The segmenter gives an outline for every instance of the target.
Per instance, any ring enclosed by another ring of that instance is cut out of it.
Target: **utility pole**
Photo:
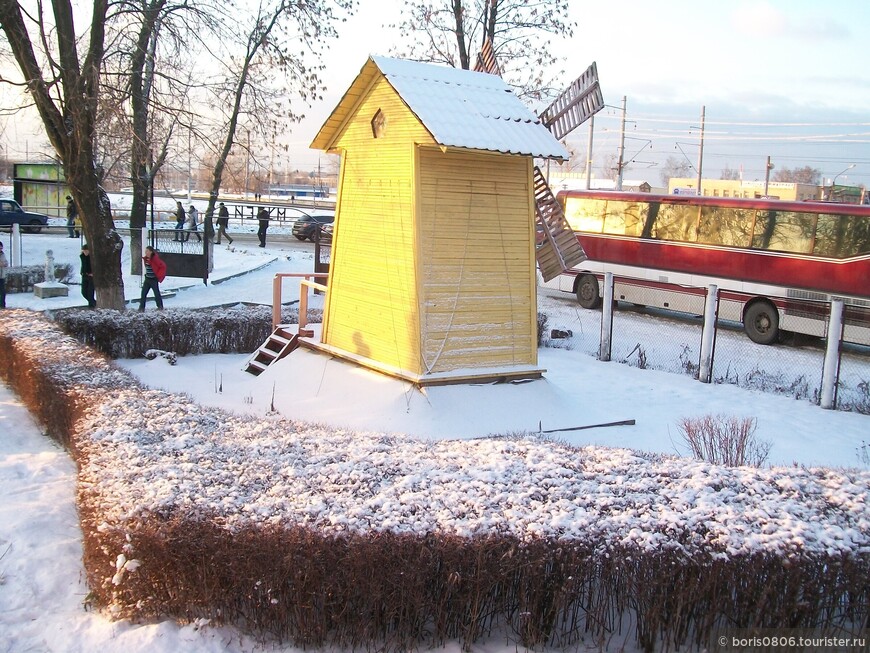
[[[187,199],[189,203],[192,198],[192,170],[191,147],[191,131],[189,127],[188,134],[188,145],[187,149],[188,153],[187,168]]]
[[[273,183],[274,154],[274,139],[271,144],[270,154],[269,171],[269,177],[268,175],[269,183],[269,195],[271,198]]]
[[[593,145],[594,119],[594,114],[590,117],[589,124],[589,132],[587,149],[586,174],[586,183],[585,188],[590,190],[591,182],[591,177],[593,157],[592,155]]]
[[[244,201],[247,201],[248,197],[249,178],[250,164],[250,128],[247,131],[246,147],[245,170],[245,176]]]
[[[767,155],[767,159],[765,175],[764,193],[765,199],[768,195],[769,182],[770,176],[770,171],[775,167],[771,162],[771,157]]]
[[[627,97],[623,95],[622,108],[622,115],[620,137],[619,155],[617,175],[616,190],[622,191],[623,178],[624,156],[625,129],[626,117],[626,109]]]
[[[698,196],[702,196],[702,176],[703,156],[705,121],[705,104],[701,111],[700,136],[699,155],[697,169],[697,192]]]

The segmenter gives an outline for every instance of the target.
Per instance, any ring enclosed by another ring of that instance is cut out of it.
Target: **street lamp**
[[[769,188],[770,172],[775,166],[771,161],[771,157],[768,155],[766,165],[765,179],[764,190],[764,197],[767,198],[769,193]]]
[[[856,164],[852,163],[846,168],[842,171],[836,175],[834,177],[832,183],[832,187],[837,184],[836,183],[837,178],[856,166]]]
[[[845,173],[849,170],[855,167],[856,164],[853,163],[833,177],[830,189],[828,200],[831,201],[835,201],[835,187],[837,178]]]

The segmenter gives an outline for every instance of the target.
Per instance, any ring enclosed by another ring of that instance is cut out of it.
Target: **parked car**
[[[14,224],[19,224],[22,231],[29,233],[39,233],[43,227],[48,226],[48,218],[46,215],[24,211],[16,201],[8,199],[0,199],[0,227],[10,227]]]
[[[314,241],[318,229],[321,229],[321,239],[331,239],[332,235],[332,227],[334,220],[334,215],[304,215],[297,219],[293,226],[292,233],[298,239],[303,241],[305,240]]]

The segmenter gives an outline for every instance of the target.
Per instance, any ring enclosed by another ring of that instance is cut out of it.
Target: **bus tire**
[[[593,275],[589,274],[584,274],[579,277],[576,287],[576,295],[578,303],[584,308],[589,309],[594,309],[599,307],[601,300],[598,282],[597,278]]]
[[[745,332],[750,339],[758,344],[769,345],[775,343],[779,334],[779,314],[777,308],[769,301],[762,300],[751,303],[745,311],[743,323]]]

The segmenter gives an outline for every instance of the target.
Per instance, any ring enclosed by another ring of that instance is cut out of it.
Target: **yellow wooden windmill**
[[[316,136],[311,147],[342,155],[329,278],[322,327],[315,340],[302,343],[421,385],[541,376],[537,361],[536,254],[545,277],[580,262],[584,255],[534,163],[535,158],[565,161],[570,155],[549,129],[573,120],[574,106],[552,112],[552,120],[543,121],[530,112],[499,77],[486,73],[382,57],[370,57]]]

